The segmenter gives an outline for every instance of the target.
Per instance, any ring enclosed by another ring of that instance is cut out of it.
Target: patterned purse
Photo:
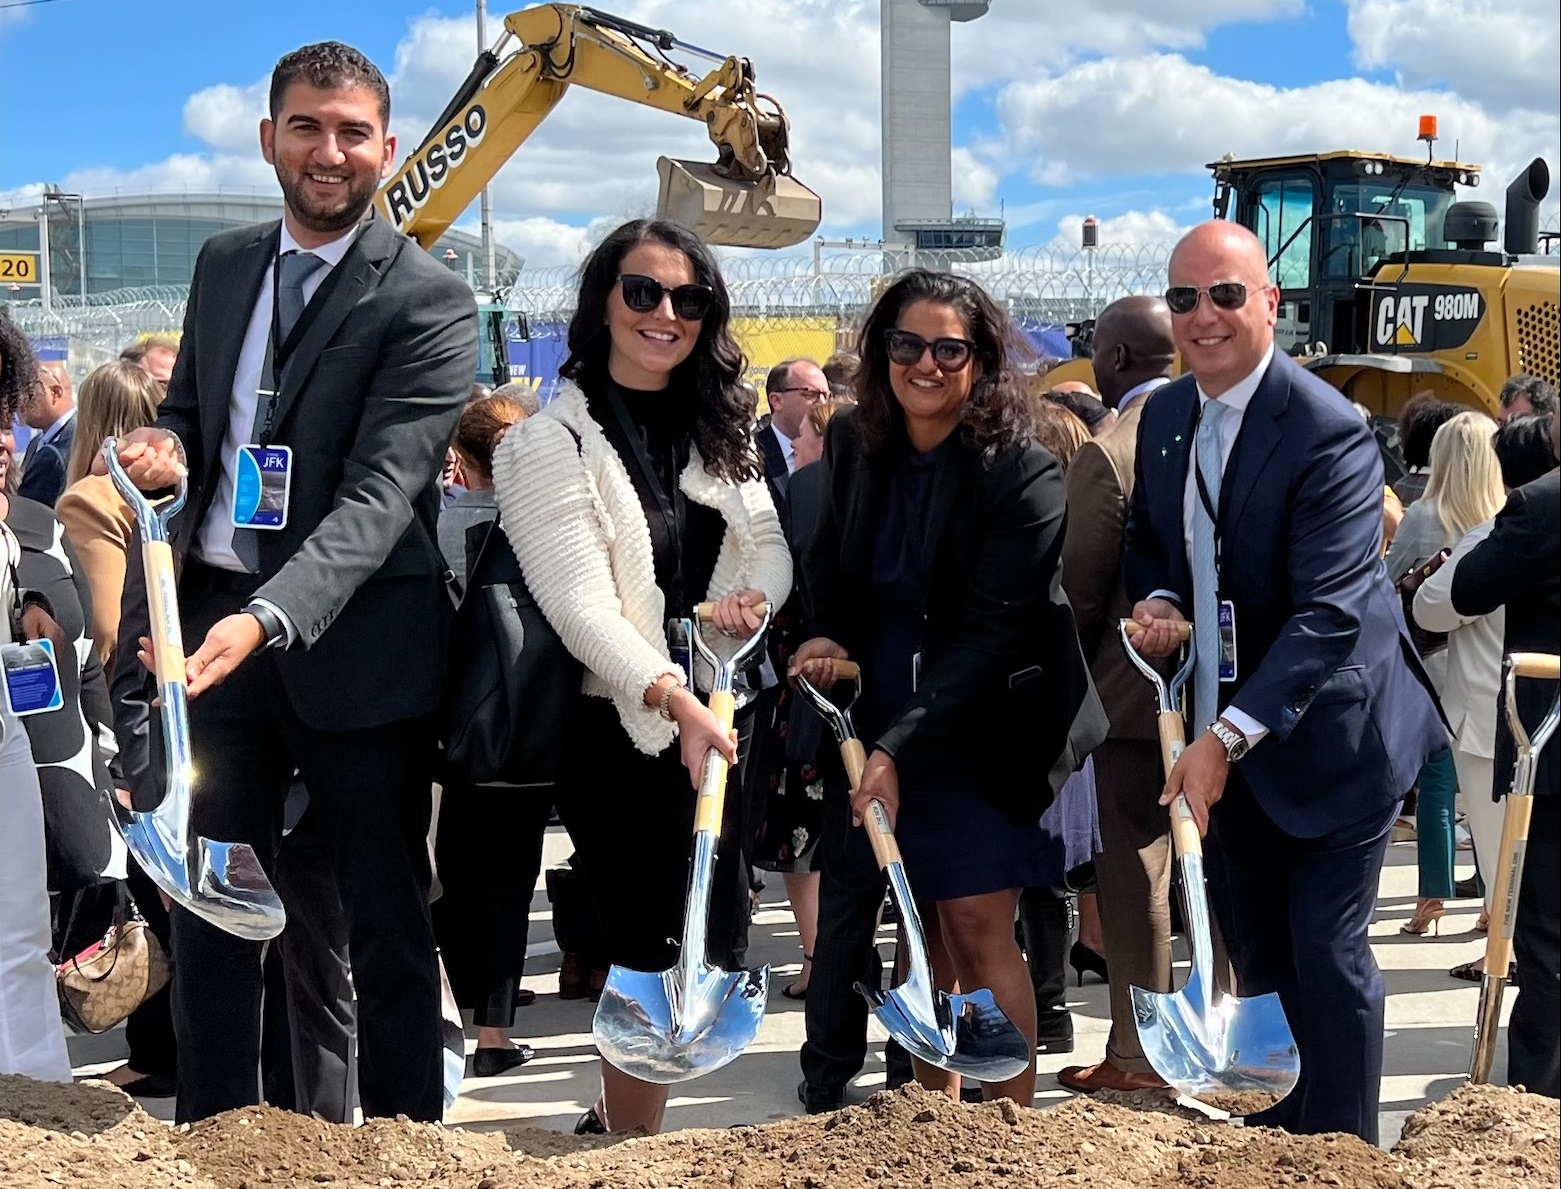
[[[101,1034],[119,1023],[170,982],[170,969],[167,955],[128,896],[122,890],[113,921],[104,938],[56,966],[57,985],[62,1015],[68,1024],[79,1033]]]

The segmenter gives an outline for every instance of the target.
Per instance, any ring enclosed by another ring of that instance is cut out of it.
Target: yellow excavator
[[[1561,273],[1556,255],[1539,255],[1538,210],[1550,187],[1549,169],[1537,158],[1513,180],[1506,191],[1502,243],[1497,247],[1498,214],[1492,203],[1456,200],[1455,186],[1478,186],[1480,166],[1430,158],[1436,132],[1435,117],[1422,117],[1419,138],[1429,146],[1426,159],[1350,150],[1244,160],[1228,157],[1210,165],[1216,185],[1214,214],[1247,225],[1267,247],[1271,277],[1281,292],[1275,343],[1303,365],[1379,416],[1394,416],[1412,395],[1428,393],[1495,414],[1500,387],[1509,374],[1524,372],[1561,384]],[[1042,383],[1094,378],[1079,359],[1049,371]]]
[[[791,176],[789,125],[781,105],[757,90],[752,64],[747,58],[717,55],[656,29],[586,7],[546,3],[507,15],[498,44],[480,53],[470,73],[424,139],[380,190],[376,199],[381,215],[429,249],[575,85],[704,123],[717,152],[715,163],[659,158],[658,217],[678,221],[714,245],[771,248],[793,246],[811,236],[821,221],[821,198]],[[479,377],[493,383],[509,378],[503,308],[484,307],[484,355]],[[703,77],[673,58],[674,52],[715,64]]]

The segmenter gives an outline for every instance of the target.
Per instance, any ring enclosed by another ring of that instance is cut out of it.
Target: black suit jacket
[[[356,730],[427,715],[438,705],[449,602],[442,589],[443,564],[436,544],[437,474],[472,383],[478,358],[476,306],[468,286],[377,216],[368,221],[330,279],[329,297],[290,359],[280,387],[273,442],[293,448],[294,468],[288,524],[283,530],[259,533],[260,596],[286,613],[300,637],[273,660],[294,713],[316,730]],[[187,454],[190,488],[187,508],[172,524],[175,555],[182,563],[216,491],[237,361],[260,287],[269,281],[279,242],[278,222],[218,233],[200,251],[187,305],[182,348],[156,425],[179,435]],[[128,772],[144,770],[151,680],[137,665],[125,664],[115,672],[116,721]],[[148,620],[141,566],[128,568],[119,653],[131,657]]]
[[[903,770],[952,754],[974,771],[994,804],[1014,821],[1037,821],[1066,779],[1106,736],[1107,721],[1081,653],[1072,612],[1060,585],[1060,556],[1066,517],[1062,468],[1051,455],[1033,443],[1003,451],[987,465],[961,439],[941,456],[934,477],[923,553],[922,596],[925,619],[921,685],[899,717],[871,746],[888,753]],[[863,453],[850,410],[833,418],[826,438],[819,516],[804,563],[807,595],[814,613],[814,635],[826,636],[855,653],[873,624],[869,580],[874,534],[889,482],[887,458]]]
[[[1557,652],[1561,645],[1561,470],[1556,470],[1512,492],[1485,540],[1460,559],[1450,590],[1454,608],[1462,615],[1485,615],[1504,605],[1506,609],[1504,645],[1506,652]],[[1555,700],[1556,682],[1522,678],[1517,685],[1518,711],[1526,728],[1532,733]],[[1494,785],[1498,795],[1509,789],[1517,753],[1507,724],[1504,699],[1498,707]],[[1553,738],[1540,755],[1534,792],[1549,795],[1561,794],[1561,762],[1557,740]]]
[[[72,450],[77,418],[72,416],[49,443],[40,445],[24,454],[24,462],[17,494],[52,508],[64,489],[69,457]]]
[[[772,425],[766,423],[755,436],[764,462],[765,475],[783,498],[788,490],[790,475],[784,450]]]
[[[1385,813],[1411,786],[1425,757],[1447,744],[1447,733],[1381,560],[1383,465],[1374,437],[1340,393],[1277,352],[1246,409],[1222,484],[1218,520],[1223,540],[1223,594],[1235,604],[1238,680],[1219,686],[1220,706],[1234,705],[1271,731],[1237,767],[1263,809],[1279,828],[1298,838],[1316,838]],[[1198,401],[1195,381],[1189,374],[1157,390],[1141,415],[1131,508],[1124,536],[1123,574],[1127,593],[1133,603],[1158,590],[1174,591],[1186,612],[1193,608],[1193,585],[1183,526],[1183,507]]]

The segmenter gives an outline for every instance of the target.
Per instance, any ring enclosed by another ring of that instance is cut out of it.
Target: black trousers
[[[800,1066],[807,1085],[819,1092],[841,1091],[861,1070],[866,1060],[868,1008],[864,998],[854,989],[857,982],[879,987],[882,976],[882,963],[874,942],[879,910],[884,900],[885,882],[875,863],[864,831],[853,827],[842,780],[829,780],[818,852],[820,876],[818,929],[805,1008],[806,1040],[800,1051]]]
[[[197,778],[191,826],[199,835],[253,844],[267,872],[275,870],[283,806],[295,769],[309,791],[345,913],[358,1004],[360,1100],[366,1116],[403,1115],[430,1122],[442,1117],[440,998],[437,960],[426,900],[429,878],[426,848],[435,748],[430,722],[402,722],[360,731],[324,731],[307,726],[291,712],[270,655],[253,656],[226,681],[190,704],[190,722]],[[179,1054],[177,1119],[190,1122],[261,1100],[259,1063],[262,1028],[262,944],[238,939],[178,907],[171,914],[174,958],[173,1007]],[[240,596],[213,592],[188,598],[182,607],[186,638],[199,642],[217,619],[240,610]]]
[[[1348,1132],[1376,1145],[1384,1042],[1385,986],[1367,938],[1395,807],[1382,821],[1362,821],[1317,839],[1298,839],[1279,830],[1259,806],[1237,770],[1232,772],[1224,797],[1213,809],[1207,868],[1213,907],[1226,939],[1242,997],[1277,991],[1297,1044],[1302,1069],[1297,1087],[1281,1103],[1248,1119],[1254,1125],[1275,1126],[1297,1133]]]
[[[277,891],[288,908],[288,923],[277,943],[268,947],[265,963],[264,1037],[262,1048],[262,1087],[267,1103],[330,1122],[353,1123],[356,1101],[356,1014],[348,947],[348,928],[319,815],[306,809],[284,838],[273,875]],[[299,786],[289,797],[307,797]]]
[[[1561,1097],[1561,797],[1552,794],[1535,796],[1514,933],[1515,954],[1521,983],[1513,1006],[1508,1033],[1508,1082],[1553,1098]]]
[[[553,801],[553,788],[491,788],[448,782],[443,786],[435,848],[435,860],[443,893],[431,908],[435,933],[457,1005],[473,1010],[474,1025],[510,1028],[514,1023],[516,994],[524,966],[531,903],[542,862],[543,840]]]

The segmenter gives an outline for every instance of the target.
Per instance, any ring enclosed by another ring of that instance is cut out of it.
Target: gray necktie
[[[1192,557],[1196,663],[1194,671],[1194,719],[1191,733],[1196,738],[1218,717],[1218,674],[1221,648],[1218,615],[1219,594],[1215,560],[1215,527],[1194,480],[1193,546]],[[1221,445],[1222,421],[1233,411],[1218,400],[1204,401],[1195,444],[1197,465],[1210,501],[1217,514],[1224,468]]]
[[[272,352],[290,336],[306,305],[303,289],[305,281],[327,263],[321,257],[309,252],[295,250],[283,253],[278,260],[277,308],[279,341],[268,344],[267,359],[271,359]],[[258,540],[255,530],[234,529],[233,551],[249,572],[254,573],[259,571]],[[249,445],[258,442],[265,422],[269,397],[258,396],[248,440]],[[273,374],[270,380],[270,387],[280,390],[280,377]],[[267,377],[261,376],[261,388],[267,387]]]

